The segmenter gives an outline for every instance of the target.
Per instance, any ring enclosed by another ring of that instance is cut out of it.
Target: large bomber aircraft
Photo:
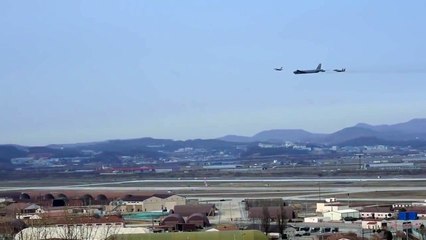
[[[308,74],[315,73],[324,72],[326,71],[321,68],[321,63],[320,63],[315,70],[297,70],[292,73],[297,74]]]

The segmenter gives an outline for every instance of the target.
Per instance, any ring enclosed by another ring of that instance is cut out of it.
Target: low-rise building
[[[330,219],[332,221],[339,221],[343,220],[348,217],[353,218],[359,218],[360,216],[360,214],[358,210],[352,209],[344,209],[342,210],[327,212],[324,213],[323,216]]]
[[[0,197],[0,203],[8,203],[9,201],[9,203],[14,201],[13,198],[7,197]]]
[[[349,207],[347,204],[343,204],[339,202],[322,202],[316,204],[316,212],[321,213],[329,212],[333,211],[337,211],[347,209],[349,209]]]
[[[381,220],[367,219],[361,222],[362,229],[367,229],[374,230],[381,229],[383,224],[383,222]]]
[[[171,194],[155,194],[153,195],[143,195],[139,196],[135,195],[130,195],[126,196],[119,201],[113,202],[109,208],[109,210],[112,210],[124,212],[135,212],[158,211],[167,211],[171,209],[174,209],[176,205],[186,205],[186,199],[182,196]]]
[[[186,219],[186,223],[195,225],[196,227],[201,228],[207,227],[211,225],[210,224],[209,220],[205,214],[200,213],[196,213],[194,214],[193,214]]]
[[[411,203],[394,203],[393,205],[392,203],[392,208],[404,208],[411,207],[414,205]]]
[[[390,206],[386,206],[382,207],[380,206],[376,206],[378,207],[369,207],[363,208],[360,212],[360,214],[361,218],[378,219],[386,219],[393,218],[397,215],[396,214]]]
[[[34,215],[36,215],[36,211],[41,208],[40,207],[39,205],[32,203],[13,203],[5,207],[5,215],[9,216],[10,217],[14,217],[18,219],[29,219]]]
[[[304,222],[309,223],[315,223],[326,222],[331,221],[331,219],[327,217],[322,217],[316,216],[314,217],[306,217],[304,218]]]
[[[216,208],[215,204],[194,204],[190,205],[176,205],[173,210],[174,213],[180,215],[184,217],[188,217],[194,214],[196,214],[200,213],[206,216],[215,216]]]

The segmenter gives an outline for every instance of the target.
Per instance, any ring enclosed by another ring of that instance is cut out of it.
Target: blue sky
[[[201,1],[197,0],[175,1],[36,1],[2,0],[0,4],[0,143],[32,144],[65,143],[149,136],[153,137],[179,139],[220,137],[227,134],[252,135],[261,130],[280,128],[302,128],[314,132],[330,132],[361,122],[376,124],[401,122],[414,118],[426,117],[426,28],[425,1],[301,1]],[[315,68],[321,61],[325,70],[346,67],[347,73],[327,73],[308,75],[293,75],[293,70]],[[284,65],[284,72],[275,72],[272,68]]]

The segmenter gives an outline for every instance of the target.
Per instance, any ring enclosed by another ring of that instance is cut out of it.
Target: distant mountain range
[[[256,142],[263,142],[280,143],[288,141],[308,144],[350,146],[378,145],[426,147],[426,119],[414,119],[407,122],[390,125],[372,125],[361,123],[354,126],[345,128],[330,134],[325,134],[311,133],[307,131],[299,129],[279,129],[263,131],[258,133],[251,137],[247,136],[228,135],[217,139],[200,139],[181,141],[176,141],[168,139],[141,138],[135,139],[114,140],[86,143],[82,143],[59,145],[51,145],[40,147],[33,147],[14,145],[0,145],[0,168],[6,167],[5,163],[10,163],[10,158],[22,157],[35,154],[48,153],[55,157],[68,157],[81,155],[81,150],[92,150],[115,156],[120,155],[130,155],[141,154],[148,157],[160,157],[166,152],[174,151],[181,148],[202,148],[215,151],[221,151],[223,150],[234,151],[238,145],[244,144],[255,145]]]
[[[224,150],[235,151],[237,143],[224,141],[216,139],[200,139],[181,141],[176,141],[168,139],[140,138],[136,139],[110,140],[105,141],[85,143],[67,144],[54,144],[46,146],[36,147],[13,145],[0,145],[0,168],[10,167],[10,159],[35,155],[46,154],[52,157],[72,157],[81,156],[81,150],[90,150],[103,153],[97,156],[104,161],[110,159],[114,160],[114,156],[127,155],[142,155],[146,157],[157,158],[164,156],[164,152],[172,152],[179,149],[186,148],[202,148],[215,151],[215,150],[219,151]]]
[[[251,137],[233,135],[229,135],[219,138],[220,140],[232,142],[280,142],[287,141],[308,143],[329,144],[335,144],[340,145],[345,143],[349,143],[353,144],[360,140],[363,140],[376,143],[385,142],[389,142],[422,141],[426,141],[426,119],[414,119],[407,122],[390,125],[371,125],[364,123],[360,123],[354,126],[345,128],[330,134],[323,134],[313,133],[299,129],[279,129],[263,131],[258,133]]]

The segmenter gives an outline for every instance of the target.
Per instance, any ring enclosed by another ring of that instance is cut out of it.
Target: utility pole
[[[229,201],[229,207],[230,213],[230,217],[231,223],[233,220],[232,216],[232,212],[231,203],[233,201]]]
[[[350,209],[350,198],[349,197],[350,193],[347,193],[347,198],[348,206]]]
[[[318,195],[319,199],[317,200],[321,201],[321,181],[319,181],[318,184],[319,184],[318,191]]]

